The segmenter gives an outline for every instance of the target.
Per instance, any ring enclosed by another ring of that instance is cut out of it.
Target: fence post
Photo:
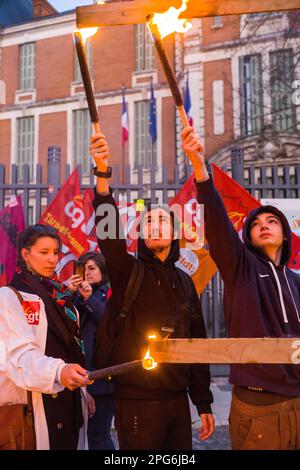
[[[231,157],[232,177],[233,179],[242,186],[244,186],[244,149],[236,145],[231,148]]]
[[[48,147],[48,157],[47,180],[48,187],[47,200],[47,204],[49,205],[56,195],[58,191],[60,185],[61,175],[61,167],[60,163],[61,157],[61,147]]]

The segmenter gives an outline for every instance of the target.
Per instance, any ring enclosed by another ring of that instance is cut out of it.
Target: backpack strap
[[[24,300],[19,291],[14,287],[10,285],[9,285],[5,287],[7,287],[13,291],[17,297],[21,305],[21,306],[23,310],[23,302]],[[27,390],[27,404],[30,411],[34,410],[33,409],[32,400],[32,392]]]
[[[131,307],[133,303],[136,299],[144,278],[144,265],[140,260],[135,260],[130,278],[125,291],[124,296],[123,304],[120,313],[120,318],[126,318]]]
[[[10,285],[6,286],[13,291],[16,295],[23,309],[23,300],[24,300],[19,291],[14,287]]]

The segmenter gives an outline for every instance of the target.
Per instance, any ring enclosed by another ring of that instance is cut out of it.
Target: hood
[[[284,214],[280,210],[275,207],[270,205],[261,206],[251,211],[248,215],[244,223],[243,228],[242,235],[245,246],[250,250],[261,257],[268,259],[263,253],[252,245],[250,238],[250,226],[252,222],[259,214],[266,213],[271,213],[278,217],[282,223],[284,235],[287,239],[283,243],[283,247],[280,265],[286,264],[289,260],[291,255],[292,233],[288,222]]]
[[[163,262],[160,261],[151,250],[147,248],[145,242],[143,238],[138,238],[138,259],[146,263],[156,264],[160,264],[172,266],[176,263],[179,258],[180,253],[179,248],[179,240],[177,239],[173,240],[171,245],[171,249],[167,259]]]

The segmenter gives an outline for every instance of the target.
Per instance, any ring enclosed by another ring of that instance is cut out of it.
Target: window
[[[90,38],[88,38],[85,43],[85,48],[87,61],[90,73],[91,78],[92,76],[92,43]],[[82,82],[82,77],[81,73],[78,59],[76,51],[75,52],[75,59],[74,66],[75,64],[74,73],[74,81],[77,82]]]
[[[262,131],[263,125],[263,105],[262,82],[261,59],[260,55],[244,56],[240,58],[240,86],[241,108],[241,127],[242,135],[246,136],[247,135],[258,134]]]
[[[213,27],[215,28],[219,28],[223,26],[222,23],[222,17],[220,16],[215,16],[214,19],[214,23]]]
[[[73,149],[72,162],[74,167],[81,163],[82,172],[82,176],[86,176],[90,175],[91,164],[91,160],[88,148],[90,143],[90,138],[92,131],[92,127],[89,113],[88,109],[84,110],[73,111]]]
[[[155,69],[155,63],[154,46],[149,32],[145,24],[136,24],[135,27],[135,58],[136,62],[135,67],[136,71],[142,71],[151,70]]]
[[[295,108],[292,102],[294,74],[294,66],[293,53],[292,49],[286,49],[273,52],[270,53],[270,81],[271,97],[272,121],[274,130],[278,132],[293,132],[296,128],[296,123]]]
[[[157,150],[156,141],[153,145],[152,140],[149,134],[149,122],[148,115],[149,117],[150,100],[145,101],[135,102],[135,155],[134,168],[137,168],[139,164],[145,169],[149,169],[151,165],[156,164],[157,158]]]
[[[19,51],[19,89],[23,90],[35,89],[35,43],[28,43],[20,46]]]
[[[24,163],[29,163],[30,179],[32,179],[34,174],[34,117],[26,117],[17,119],[17,155],[16,162],[18,166],[18,180],[23,180],[24,176]]]

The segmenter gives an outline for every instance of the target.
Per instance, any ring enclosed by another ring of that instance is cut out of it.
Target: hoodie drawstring
[[[290,285],[288,281],[288,279],[286,273],[286,268],[284,265],[284,274],[288,287],[293,303],[297,316],[298,320],[298,322],[300,322],[299,313],[293,296]]]
[[[288,323],[288,319],[287,316],[284,302],[283,297],[281,286],[277,273],[271,261],[269,261],[269,263],[271,267],[277,284],[279,295],[280,302],[282,310],[284,321],[286,323]]]

